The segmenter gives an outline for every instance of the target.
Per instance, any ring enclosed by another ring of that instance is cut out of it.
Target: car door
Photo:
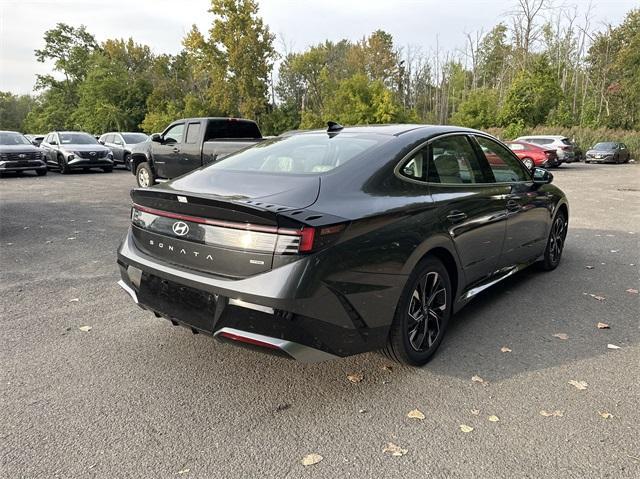
[[[55,164],[57,165],[57,135],[54,133],[49,133],[45,138],[41,146],[45,151],[48,163]]]
[[[552,204],[552,195],[547,193],[545,189],[533,183],[532,175],[510,150],[492,139],[481,135],[473,135],[492,174],[494,183],[503,187],[506,193],[506,208],[507,212],[506,231],[501,257],[498,263],[499,268],[504,268],[528,262],[542,254],[545,248]]]
[[[184,137],[184,142],[181,148],[179,159],[175,176],[179,176],[202,166],[202,123],[199,121],[190,121],[186,126],[186,131]]]
[[[154,165],[158,176],[164,178],[173,178],[180,175],[181,169],[179,165],[180,152],[182,146],[185,123],[177,123],[170,126],[162,135],[162,142],[152,142],[152,153]]]
[[[120,134],[114,132],[111,143],[109,146],[113,152],[114,158],[117,162],[122,163],[124,162],[124,149],[125,147],[123,139]]]
[[[482,164],[480,155],[466,134],[450,134],[431,140],[427,169],[427,179],[430,193],[437,209],[440,222],[449,234],[455,246],[467,283],[471,286],[484,280],[493,274],[496,270],[501,253],[506,229],[506,197],[509,191],[509,186],[492,183],[486,164]]]
[[[624,143],[619,143],[619,161],[621,162],[625,162],[629,161],[630,157],[630,154],[628,149]]]

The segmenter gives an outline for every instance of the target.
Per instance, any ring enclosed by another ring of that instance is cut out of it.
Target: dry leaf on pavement
[[[586,265],[588,266],[585,266],[586,269],[594,269],[594,266]]]
[[[479,415],[480,411],[477,409],[471,409],[470,413],[471,412],[474,415]]]
[[[303,457],[302,461],[302,465],[306,467],[307,466],[315,465],[316,464],[323,460],[323,456],[320,455],[315,453],[311,453]]]
[[[630,288],[626,290],[627,293],[634,294],[639,294],[639,293],[638,289]]]
[[[575,387],[580,390],[586,390],[588,385],[587,382],[583,381],[571,380],[567,382]]]
[[[425,419],[425,415],[419,410],[418,409],[414,409],[407,414],[407,417],[414,419],[423,420]]]
[[[461,424],[459,427],[462,432],[467,433],[471,432],[475,429],[474,428],[467,425]]]
[[[564,333],[557,333],[552,336],[562,340],[566,340],[569,338],[568,334]]]
[[[512,352],[512,350],[508,347],[504,346],[501,348],[501,352],[505,353]]]
[[[354,383],[358,383],[362,381],[364,377],[363,373],[349,373],[351,374],[347,374],[347,378],[350,382]]]
[[[606,298],[604,296],[600,296],[592,293],[583,293],[584,295],[589,296],[599,301],[604,301]]]
[[[393,443],[390,442],[384,447],[383,452],[385,453],[389,453],[393,456],[401,456],[405,455],[408,451],[407,449],[404,449],[397,445]]]
[[[191,471],[190,470],[189,468],[184,468],[186,469],[183,469],[177,472],[178,475],[182,475],[187,473]]]
[[[484,379],[479,376],[475,375],[471,378],[473,382],[481,383],[482,384],[484,383]]]
[[[597,323],[597,328],[600,329],[610,329],[609,324],[600,322]]]
[[[545,417],[563,417],[564,414],[563,411],[557,410],[551,411],[541,410],[539,414]]]
[[[87,332],[92,330],[92,326],[82,326],[78,328],[80,331]]]
[[[613,344],[607,344],[607,348],[610,349],[614,350],[621,349],[621,347]]]
[[[391,365],[383,365],[382,368],[382,370],[389,371],[387,372],[392,372],[393,368]]]
[[[488,417],[488,420],[491,422],[499,422],[499,418],[497,416],[493,415],[492,415]]]
[[[599,411],[599,415],[605,419],[609,419],[613,417],[613,415],[606,411]]]

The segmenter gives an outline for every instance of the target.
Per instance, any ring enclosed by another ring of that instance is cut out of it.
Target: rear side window
[[[509,148],[514,151],[520,151],[525,150],[525,149],[524,145],[518,144],[508,144]]]
[[[426,179],[426,175],[428,159],[428,148],[425,147],[414,153],[408,161],[406,161],[399,171],[401,175],[411,179],[425,181]]]
[[[494,141],[484,137],[476,136],[476,139],[482,150],[497,183],[507,183],[523,181],[529,181],[530,177],[525,168],[517,158],[506,148]]]
[[[324,134],[301,134],[285,137],[279,137],[259,143],[252,147],[231,155],[212,165],[204,170],[205,174],[215,174],[215,171],[221,169],[239,171],[248,171],[284,174],[318,174],[329,171],[367,153],[387,139],[377,135],[360,135],[356,136],[343,133],[332,137]]]
[[[449,136],[434,140],[431,144],[431,151],[427,171],[427,179],[430,183],[453,184],[459,184],[482,183],[484,179],[481,166],[471,144],[466,136],[457,135],[455,136]]]
[[[200,132],[201,124],[199,123],[189,123],[187,128],[186,143],[189,144],[194,144],[198,142],[200,136]]]
[[[209,141],[217,139],[246,139],[261,138],[261,134],[256,124],[248,121],[232,120],[226,120],[215,120],[208,123],[204,141]]]

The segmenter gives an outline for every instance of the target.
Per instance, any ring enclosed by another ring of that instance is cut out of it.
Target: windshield
[[[383,141],[385,137],[370,135],[366,136],[343,133],[332,137],[325,133],[319,134],[300,134],[284,137],[279,137],[259,143],[253,147],[243,150],[212,165],[205,170],[228,170],[288,174],[316,174],[329,171],[372,149]]]
[[[618,144],[611,142],[603,142],[597,144],[592,148],[595,150],[611,150],[616,148]]]
[[[97,140],[92,136],[88,134],[84,133],[59,133],[61,144],[96,144]]]
[[[0,145],[31,145],[28,139],[21,134],[12,132],[4,132],[0,134]]]
[[[122,136],[126,144],[133,144],[145,142],[148,138],[149,137],[145,134],[141,133],[125,133],[127,134],[122,134]]]

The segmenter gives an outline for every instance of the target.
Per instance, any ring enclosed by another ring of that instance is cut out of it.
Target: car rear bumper
[[[400,293],[407,276],[399,275],[342,272],[335,282],[321,275],[323,268],[317,266],[318,258],[309,257],[257,275],[237,280],[219,277],[162,262],[138,250],[130,231],[119,248],[118,261],[122,278],[120,284],[139,306],[177,324],[188,327],[193,331],[279,350],[296,359],[311,361],[342,357],[382,348],[385,344]]]
[[[43,161],[39,160],[4,160],[0,162],[0,171],[4,172],[9,171],[16,171],[35,170],[46,169],[46,165]]]

